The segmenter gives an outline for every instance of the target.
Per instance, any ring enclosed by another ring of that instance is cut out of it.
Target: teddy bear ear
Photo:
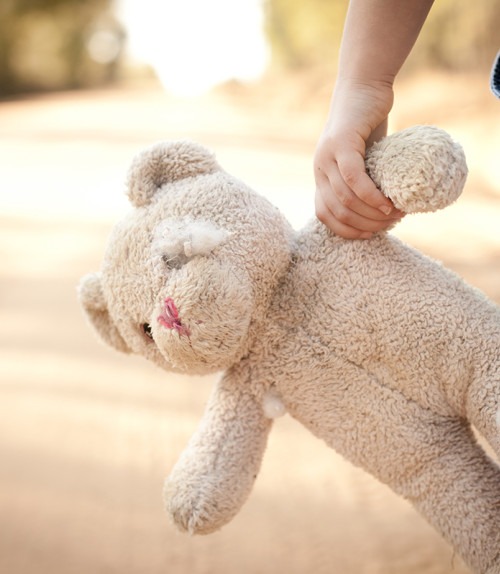
[[[131,352],[129,348],[118,331],[110,316],[102,288],[100,273],[94,273],[84,276],[80,282],[78,289],[79,300],[85,315],[90,324],[100,339],[105,343],[120,351],[127,353]]]
[[[188,140],[159,142],[140,152],[133,160],[127,176],[127,194],[132,205],[139,207],[148,204],[156,192],[162,185],[193,176],[208,174],[221,170],[212,152],[199,144]]]

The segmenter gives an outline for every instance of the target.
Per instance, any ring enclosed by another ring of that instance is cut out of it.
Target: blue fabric
[[[495,63],[492,69],[491,76],[490,84],[491,90],[496,97],[500,99],[500,50],[497,55]]]

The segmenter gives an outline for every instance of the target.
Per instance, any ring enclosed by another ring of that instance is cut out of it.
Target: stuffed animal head
[[[284,218],[267,200],[221,169],[211,152],[198,144],[187,141],[157,143],[134,158],[128,177],[128,196],[134,208],[128,216],[115,227],[110,236],[101,271],[84,277],[80,286],[80,300],[89,321],[102,340],[121,351],[138,353],[169,370],[190,373],[207,373],[226,369],[247,355],[255,340],[266,331],[266,314],[270,300],[282,276],[291,264],[295,234]],[[462,150],[444,131],[420,126],[392,135],[374,146],[367,155],[367,169],[377,185],[392,199],[397,207],[406,212],[434,210],[450,203],[461,193],[467,171]]]
[[[128,197],[135,209],[114,228],[110,236],[101,271],[84,277],[80,286],[80,299],[88,319],[102,340],[121,351],[138,353],[169,370],[193,373],[206,373],[225,369],[245,356],[264,324],[267,306],[277,283],[290,262],[293,231],[277,209],[242,183],[222,170],[210,152],[198,144],[186,141],[157,144],[139,154],[134,160],[128,175]]]

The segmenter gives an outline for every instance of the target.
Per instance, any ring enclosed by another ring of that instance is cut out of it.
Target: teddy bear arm
[[[210,533],[220,528],[235,516],[247,498],[259,471],[271,424],[264,414],[261,403],[240,383],[226,374],[217,385],[201,422],[166,481],[164,491],[164,498],[167,511],[175,525],[182,531],[201,534]]]
[[[467,176],[467,166],[464,151],[445,131],[432,126],[425,125],[408,128],[395,133],[377,142],[366,152],[366,170],[375,183],[397,208],[406,213],[429,212],[444,208],[454,202],[462,192]]]

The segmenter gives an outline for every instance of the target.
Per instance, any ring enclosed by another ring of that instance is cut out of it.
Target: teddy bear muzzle
[[[194,260],[181,271],[175,274],[158,301],[151,325],[157,348],[171,366],[186,373],[202,374],[225,369],[248,352],[248,329],[253,316],[255,303],[249,279],[245,273],[228,265],[211,260]],[[202,278],[197,281],[192,280],[191,273],[195,273]]]

